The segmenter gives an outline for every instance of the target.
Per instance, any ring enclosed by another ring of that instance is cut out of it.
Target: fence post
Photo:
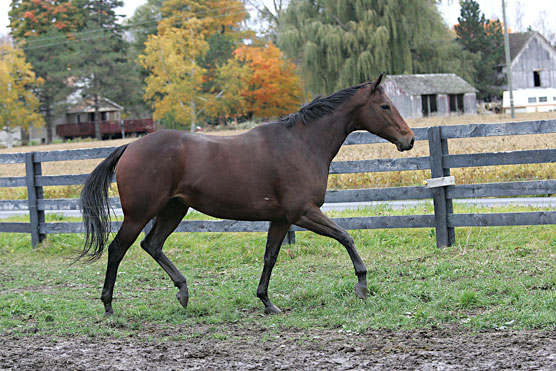
[[[42,167],[40,162],[35,162],[34,159],[35,152],[25,153],[26,180],[28,195],[28,206],[30,218],[31,231],[32,245],[34,249],[45,239],[46,235],[40,233],[40,224],[45,222],[45,216],[44,211],[38,209],[38,200],[43,198],[43,186],[36,186],[36,177],[42,175]]]
[[[453,227],[448,227],[447,219],[449,214],[453,214],[453,207],[452,200],[446,198],[446,187],[437,187],[432,189],[435,215],[435,223],[437,247],[441,247],[450,246],[455,243],[455,232]],[[430,127],[428,131],[431,177],[435,178],[450,176],[450,169],[445,169],[443,163],[443,155],[448,154],[448,147],[447,140],[441,138],[441,127]]]
[[[295,244],[295,239],[296,239],[295,235],[295,231],[294,231],[290,229],[284,239],[282,243],[282,246],[288,244],[288,245]]]

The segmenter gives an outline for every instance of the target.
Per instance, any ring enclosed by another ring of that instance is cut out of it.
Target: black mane
[[[338,91],[324,98],[319,96],[315,98],[309,103],[303,105],[301,109],[297,112],[280,118],[279,121],[284,123],[288,126],[292,126],[300,119],[305,125],[309,121],[325,116],[334,112],[338,107],[341,104],[354,95],[358,90],[367,84],[361,84]]]

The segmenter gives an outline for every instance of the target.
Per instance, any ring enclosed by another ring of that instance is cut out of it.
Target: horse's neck
[[[312,153],[318,154],[329,165],[333,158],[335,157],[347,136],[352,131],[353,123],[351,119],[346,113],[340,112],[325,116],[307,124],[297,123],[303,126],[303,138]]]

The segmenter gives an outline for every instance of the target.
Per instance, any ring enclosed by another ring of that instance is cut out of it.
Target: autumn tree
[[[43,117],[38,113],[39,101],[34,95],[32,91],[32,87],[42,84],[42,79],[36,77],[30,64],[26,62],[22,49],[17,49],[5,42],[0,44],[0,126],[4,128],[22,127],[27,128],[32,126],[39,127],[43,125]]]
[[[207,114],[205,107],[210,107],[208,112],[220,114],[215,108],[216,104],[212,100],[223,98],[222,88],[216,87],[216,81],[220,81],[225,72],[217,70],[224,65],[235,47],[245,35],[241,30],[240,25],[246,14],[243,2],[234,0],[166,0],[161,8],[162,18],[158,24],[157,35],[149,35],[144,55],[140,56],[140,64],[150,72],[147,82],[145,98],[151,101],[155,110],[154,117],[159,120],[164,119],[168,122],[178,121],[182,124],[190,124],[192,129],[197,125],[197,120],[200,114]]]
[[[76,6],[83,0],[12,0],[9,13],[11,34],[15,43],[24,49],[26,59],[32,66],[37,76],[43,80],[44,84],[35,87],[34,91],[40,102],[40,111],[44,113],[46,124],[46,142],[51,143],[53,135],[53,123],[56,110],[61,106],[59,102],[65,100],[70,90],[65,82],[66,76],[66,70],[62,58],[68,54],[67,41],[68,36],[82,29],[84,22],[84,12]]]
[[[72,3],[78,4],[80,0],[40,0],[12,0],[9,14],[11,34],[14,39],[19,40],[42,35],[48,32],[53,28],[66,33],[78,30],[83,26],[85,19],[84,13]]]
[[[294,112],[298,109],[302,98],[302,92],[299,78],[296,73],[295,66],[292,62],[285,59],[280,50],[270,41],[267,45],[261,47],[249,46],[242,46],[234,52],[237,59],[246,63],[252,72],[247,76],[247,84],[241,94],[246,99],[248,111],[256,116],[266,118],[279,116]]]
[[[153,116],[155,120],[165,120],[174,122],[190,123],[193,131],[196,124],[196,118],[204,101],[200,90],[206,70],[199,66],[196,60],[199,56],[206,52],[208,45],[197,32],[200,22],[192,18],[188,23],[180,28],[166,28],[163,34],[150,36],[146,44],[145,54],[139,57],[140,62],[150,73],[146,80],[147,85],[145,93],[145,98],[153,102],[154,112]]]
[[[241,62],[235,58],[231,58],[224,64],[216,68],[213,86],[211,90],[212,99],[208,99],[204,105],[204,109],[208,117],[217,117],[220,123],[227,118],[233,118],[236,123],[238,117],[247,115],[250,109],[244,95],[248,88],[248,82],[252,74],[251,68],[246,64]]]

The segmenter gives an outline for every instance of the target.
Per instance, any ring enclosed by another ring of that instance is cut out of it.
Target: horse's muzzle
[[[407,151],[412,149],[415,141],[415,139],[414,135],[411,135],[409,138],[405,139],[405,138],[397,142],[396,144],[398,151],[402,152],[403,151]]]

